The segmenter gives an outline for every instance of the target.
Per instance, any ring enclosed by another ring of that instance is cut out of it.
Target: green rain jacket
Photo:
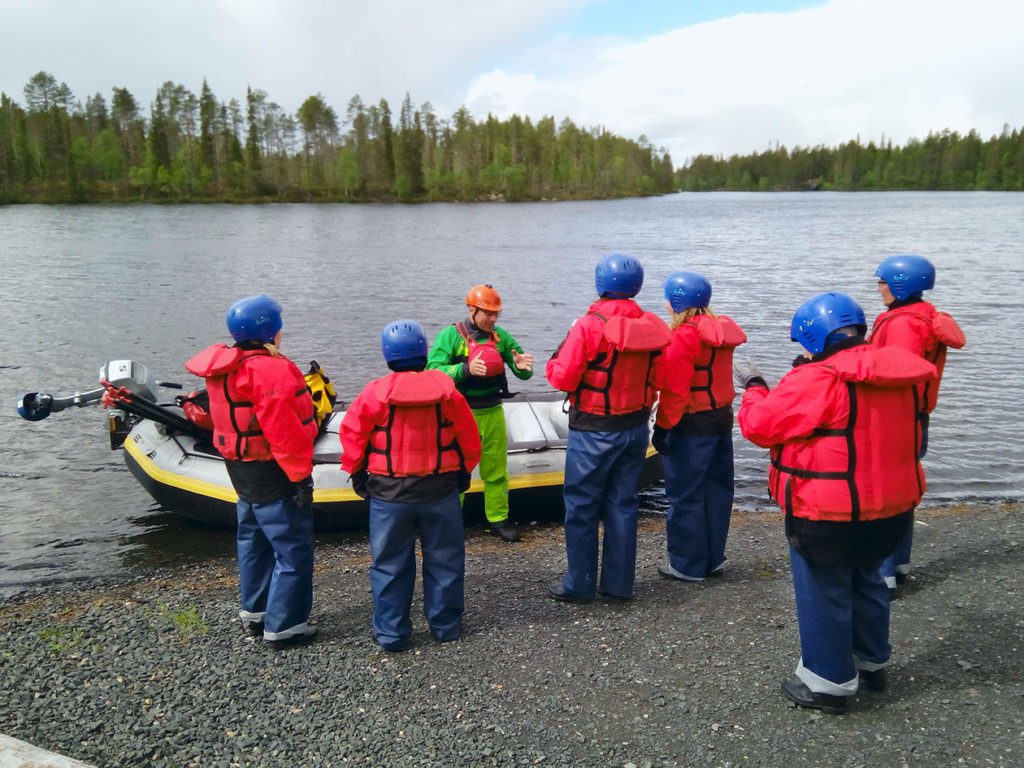
[[[468,345],[459,332],[455,323],[438,332],[430,351],[426,368],[441,369],[452,378],[457,388],[466,398],[471,408],[478,409],[492,407],[500,403],[508,389],[505,374],[499,377],[481,378],[470,375],[468,369]],[[507,331],[496,325],[493,332],[497,339],[497,350],[508,367],[518,379],[526,380],[532,377],[533,370],[518,370],[513,363],[513,352],[522,353],[522,349],[518,343]],[[467,319],[462,321],[473,339],[483,342],[487,340],[488,334],[478,328]]]

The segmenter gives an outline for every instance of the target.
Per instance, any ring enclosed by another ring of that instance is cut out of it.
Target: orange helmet
[[[492,312],[500,312],[502,309],[501,300],[497,291],[489,284],[481,284],[471,288],[466,297],[466,305]]]

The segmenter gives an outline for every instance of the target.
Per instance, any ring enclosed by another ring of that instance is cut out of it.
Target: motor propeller
[[[58,397],[45,393],[33,392],[27,393],[21,397],[18,403],[18,412],[21,417],[30,421],[39,421],[46,418],[52,413],[61,411],[71,407],[83,407],[97,403],[102,399],[105,389],[101,388],[83,393],[76,392],[72,395],[64,397]]]

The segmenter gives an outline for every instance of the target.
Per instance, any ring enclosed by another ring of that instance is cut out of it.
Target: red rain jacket
[[[932,364],[899,348],[878,348],[862,344],[792,369],[773,390],[755,386],[747,389],[737,418],[744,437],[771,451],[769,493],[788,515],[813,520],[848,522],[888,518],[908,511],[919,503],[925,489],[924,473],[917,458],[919,441],[913,393],[914,385],[935,381],[936,371]]]
[[[634,301],[626,299],[605,299],[592,304],[587,314],[576,321],[567,337],[546,366],[547,381],[555,388],[569,393],[570,402],[581,412],[603,416],[616,416],[649,410],[655,399],[654,374],[655,360],[670,340],[667,324],[654,314],[642,310]]]
[[[432,369],[420,372],[393,372],[368,384],[348,409],[341,424],[342,469],[350,474],[365,468],[369,473],[394,477],[422,476],[457,471],[470,472],[478,463],[482,452],[478,427],[467,401],[456,389],[450,377],[441,370]]]
[[[729,316],[696,315],[672,331],[670,342],[660,363],[660,395],[656,424],[668,430],[678,424],[684,414],[716,409],[731,404],[735,397],[732,366],[734,348],[746,342],[746,334]]]
[[[218,343],[199,353],[186,363],[187,371],[205,378],[210,401],[210,413],[214,427],[214,445],[225,459],[248,461],[275,460],[291,481],[298,482],[312,473],[313,444],[318,430],[314,415],[314,407],[301,371],[288,358],[273,355],[265,349],[246,350]]]
[[[962,348],[965,344],[965,335],[956,322],[949,314],[937,311],[929,302],[921,301],[885,311],[877,317],[868,340],[871,344],[879,347],[892,346],[902,347],[932,362],[937,368],[937,378],[932,382],[918,386],[918,410],[923,413],[932,413],[937,403],[937,397],[947,353],[947,347]]]

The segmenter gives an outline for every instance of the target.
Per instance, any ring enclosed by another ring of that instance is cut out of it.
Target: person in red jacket
[[[927,451],[930,414],[935,408],[948,348],[963,348],[966,337],[953,318],[946,313],[937,311],[933,305],[922,298],[923,291],[934,288],[935,268],[928,259],[915,255],[897,255],[883,260],[876,271],[879,293],[887,309],[877,317],[868,338],[873,347],[899,346],[928,360],[936,366],[938,376],[935,381],[917,387],[918,418],[922,435],[920,455],[923,459]],[[913,528],[882,565],[882,574],[890,590],[894,590],[910,571]]]
[[[593,599],[597,590],[611,599],[629,600],[634,586],[639,496],[638,485],[650,437],[648,420],[655,397],[656,361],[669,340],[669,330],[663,320],[641,309],[632,299],[643,286],[643,269],[638,260],[623,254],[610,254],[600,261],[594,274],[598,300],[575,323],[546,366],[547,381],[555,388],[569,393],[569,430],[564,478],[565,532],[568,569],[562,580],[548,587],[549,595],[558,600],[579,602]],[[600,586],[597,581],[599,525],[603,519],[604,533]]]
[[[476,422],[467,401],[447,374],[437,369],[427,370],[427,341],[421,325],[413,320],[391,322],[384,328],[381,340],[383,355],[392,373],[368,383],[346,412],[341,425],[342,469],[351,475],[355,490],[370,501],[369,534],[372,560],[370,578],[374,604],[373,631],[375,639],[386,651],[399,652],[409,649],[412,630],[410,615],[416,572],[415,543],[419,535],[423,562],[424,613],[435,641],[452,642],[461,636],[464,601],[465,560],[464,529],[459,493],[469,487],[470,473],[480,460],[481,442]]]
[[[845,293],[824,293],[805,302],[794,315],[790,336],[807,350],[801,360],[771,391],[755,365],[735,363],[736,381],[745,391],[738,419],[743,436],[770,451],[769,492],[785,513],[802,654],[794,680],[783,680],[782,693],[796,705],[841,715],[861,681],[871,690],[885,689],[885,670],[892,652],[889,642],[889,596],[878,566],[912,524],[913,512],[926,487],[918,455],[919,443],[914,400],[915,386],[935,381],[935,365],[901,348],[875,348],[865,342],[866,325],[862,309]]]
[[[712,285],[700,274],[680,270],[670,275],[664,283],[666,306],[671,316],[672,337],[660,362],[659,398],[653,444],[662,456],[666,495],[669,505],[666,526],[668,562],[658,566],[659,573],[667,577],[696,583],[725,570],[725,551],[734,494],[733,441],[733,349],[746,341],[746,335],[730,317],[715,315],[709,307]]]
[[[278,351],[282,335],[281,304],[264,294],[241,299],[228,309],[227,326],[235,345],[214,344],[188,361],[185,367],[192,373],[205,378],[214,430],[213,443],[225,460],[228,473],[237,495],[237,543],[242,609],[238,615],[246,628],[275,649],[311,640],[318,628],[309,623],[313,591],[312,461],[314,440],[317,434],[313,403],[300,370]]]

